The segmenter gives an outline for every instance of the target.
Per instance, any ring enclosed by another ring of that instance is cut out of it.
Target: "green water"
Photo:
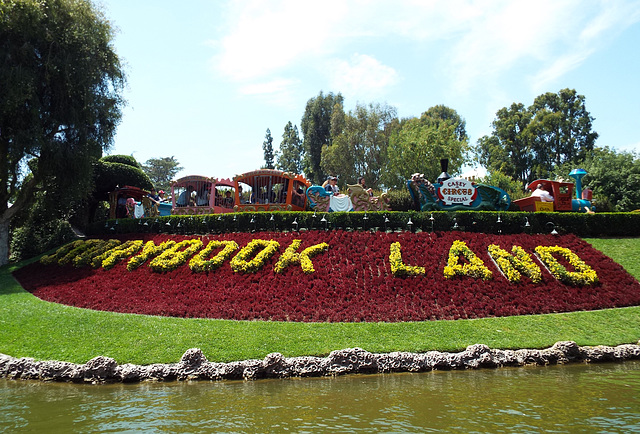
[[[417,374],[362,375],[331,378],[313,378],[241,382],[155,383],[103,385],[99,386],[0,380],[0,432],[83,432],[194,432],[408,432],[446,431],[453,432],[609,432],[640,432],[640,360],[625,363],[500,369],[492,370],[430,372]]]

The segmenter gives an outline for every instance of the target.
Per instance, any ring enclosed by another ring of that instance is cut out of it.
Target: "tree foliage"
[[[303,151],[302,141],[299,136],[298,128],[289,121],[286,125],[282,136],[282,140],[279,147],[279,151],[277,158],[277,168],[280,170],[296,173],[302,173],[303,169],[302,162]]]
[[[303,136],[303,146],[304,150],[303,167],[306,177],[316,184],[322,183],[326,175],[321,166],[322,147],[332,145],[331,125],[333,113],[343,111],[343,96],[339,93],[336,95],[330,93],[325,96],[321,90],[318,96],[308,100],[306,105],[305,110],[301,123],[301,128]]]
[[[443,123],[447,123],[455,126],[454,132],[456,140],[460,142],[468,141],[469,139],[466,130],[466,121],[453,109],[444,105],[437,105],[432,107],[431,107],[421,115],[420,119],[427,125],[432,125],[438,127]]]
[[[20,220],[20,224],[12,230],[10,259],[16,261],[27,259],[36,256],[54,248],[65,244],[75,239],[76,235],[67,219],[52,217],[51,208],[44,192],[36,192],[32,206],[22,210],[14,220]]]
[[[115,155],[107,155],[102,157],[99,161],[110,163],[117,163],[126,165],[138,168],[144,170],[143,166],[131,155],[113,154]]]
[[[170,191],[171,182],[179,171],[184,170],[174,156],[170,157],[152,158],[147,160],[143,166],[142,164],[142,169],[146,174],[154,187],[158,190]]]
[[[441,105],[439,109],[425,112],[420,118],[403,119],[391,134],[388,150],[388,164],[383,176],[383,182],[387,187],[403,188],[407,179],[414,173],[423,173],[428,180],[435,181],[441,171],[439,160],[446,157],[449,161],[448,172],[455,175],[467,161],[468,141],[464,127],[464,121],[453,109],[443,110]]]
[[[580,167],[587,171],[587,175],[582,179],[583,186],[587,186],[593,190],[593,195],[597,210],[604,211],[615,211],[626,212],[640,209],[640,155],[629,152],[619,152],[607,147],[601,148],[597,147],[580,163]]]
[[[494,171],[479,179],[476,182],[500,188],[508,193],[512,201],[528,196],[525,192],[521,183],[510,176],[498,171]]]
[[[383,171],[387,164],[387,150],[393,124],[397,117],[396,109],[388,105],[370,104],[368,106],[357,104],[355,110],[346,114],[341,111],[334,111],[332,121],[332,145],[323,145],[321,157],[321,168],[326,173],[339,175],[340,184],[349,183],[355,184],[360,176],[364,176],[367,186],[377,189],[380,183]]]
[[[502,108],[496,114],[496,118],[492,123],[494,131],[491,136],[485,136],[479,139],[477,149],[479,162],[491,172],[500,172],[525,184],[530,181],[533,171],[534,155],[531,144],[530,133],[527,129],[531,121],[532,113],[521,104],[514,103],[508,108]]]
[[[491,135],[480,138],[475,149],[477,161],[491,172],[498,171],[518,180],[524,185],[537,178],[548,177],[556,167],[565,163],[582,161],[592,150],[598,134],[591,130],[593,118],[586,109],[585,98],[571,89],[562,89],[557,94],[546,93],[537,97],[529,108],[520,103],[515,103],[498,111],[492,124],[493,128]]]
[[[112,47],[113,33],[109,23],[91,2],[79,0],[8,0],[0,3],[0,146],[0,265],[6,263],[8,258],[8,228],[12,217],[32,201],[37,187],[50,196],[60,196],[67,205],[86,196],[91,190],[92,164],[112,142],[115,129],[120,119],[123,102],[120,93],[124,85],[124,74],[118,57]]]
[[[263,168],[268,169],[275,169],[274,162],[274,158],[273,139],[269,128],[266,129],[265,139],[263,143],[263,148],[265,164]]]
[[[537,97],[529,109],[533,116],[529,126],[533,149],[539,173],[550,172],[552,168],[566,162],[579,161],[583,159],[593,150],[598,134],[592,130],[593,118],[586,109],[584,96],[578,95],[574,89],[562,89],[556,94],[548,92]]]

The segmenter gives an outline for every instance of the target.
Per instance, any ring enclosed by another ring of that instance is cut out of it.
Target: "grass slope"
[[[186,349],[199,347],[210,361],[231,361],[263,357],[272,352],[279,352],[288,357],[303,355],[325,355],[333,350],[357,346],[372,352],[408,351],[421,352],[432,350],[457,351],[477,342],[496,348],[545,348],[560,340],[574,340],[580,345],[612,345],[635,342],[640,338],[640,307],[635,307],[587,312],[469,320],[392,323],[299,323],[170,318],[92,311],[42,301],[23,290],[10,274],[20,264],[0,269],[0,352],[16,357],[32,357],[38,360],[61,360],[82,363],[98,355],[113,357],[120,363],[148,364],[177,362]],[[597,248],[624,266],[636,279],[640,279],[640,238],[632,239],[587,239]]]

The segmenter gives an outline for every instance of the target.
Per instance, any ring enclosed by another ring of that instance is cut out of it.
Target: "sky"
[[[116,30],[114,48],[123,61],[128,83],[124,95],[127,102],[110,154],[133,155],[141,164],[151,158],[174,157],[184,169],[176,176],[201,175],[226,178],[264,166],[263,141],[269,128],[277,151],[287,121],[299,127],[308,100],[324,93],[343,94],[345,111],[354,110],[357,104],[379,103],[394,106],[400,118],[418,117],[431,106],[443,104],[456,110],[465,120],[471,144],[491,133],[496,111],[515,102],[530,106],[536,96],[570,87],[585,97],[587,111],[594,117],[593,128],[599,135],[596,145],[640,153],[640,0],[329,0],[319,1],[285,0],[97,0],[100,8]]]

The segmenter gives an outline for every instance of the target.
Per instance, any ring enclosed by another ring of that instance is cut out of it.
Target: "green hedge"
[[[258,231],[286,231],[324,229],[399,231],[444,231],[457,230],[475,232],[512,234],[516,233],[550,233],[554,230],[560,234],[571,233],[584,237],[640,236],[640,213],[606,213],[586,214],[580,213],[482,212],[420,212],[414,211],[396,212],[347,212],[325,213],[303,212],[278,212],[238,213],[192,216],[175,216],[140,219],[120,219],[92,223],[87,229],[87,234],[94,236],[111,234],[144,233],[201,234],[212,233]]]

